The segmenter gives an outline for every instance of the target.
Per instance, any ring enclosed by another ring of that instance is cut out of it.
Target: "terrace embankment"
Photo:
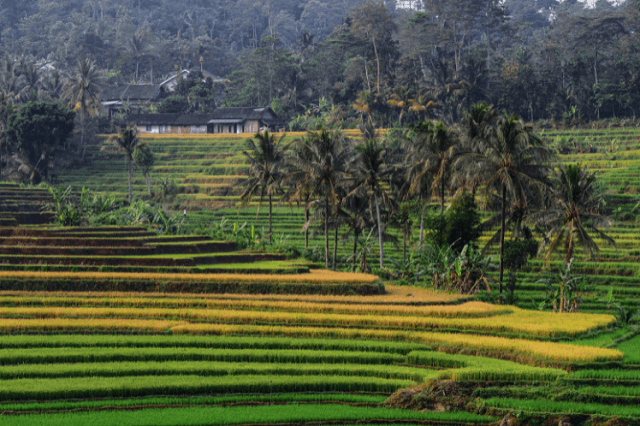
[[[7,290],[58,291],[143,291],[210,293],[229,293],[356,294],[377,294],[385,290],[377,278],[366,274],[352,274],[310,273],[309,264],[299,261],[286,261],[284,256],[276,253],[238,250],[235,243],[215,240],[201,236],[151,236],[143,227],[66,228],[21,227],[17,228],[0,228],[0,270],[5,271],[0,278],[0,289]]]

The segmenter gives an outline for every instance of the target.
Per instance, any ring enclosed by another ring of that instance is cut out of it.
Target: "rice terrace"
[[[89,166],[58,173],[59,189],[29,188],[11,184],[1,185],[4,206],[0,234],[0,424],[4,425],[353,425],[357,424],[452,425],[491,424],[640,425],[640,332],[635,314],[640,304],[640,240],[636,218],[640,189],[640,131],[634,127],[587,130],[537,130],[541,137],[557,151],[561,163],[588,166],[605,187],[606,212],[614,221],[605,231],[616,243],[610,247],[597,235],[595,257],[577,245],[572,261],[565,265],[561,256],[532,255],[527,262],[504,275],[516,285],[499,298],[495,265],[499,246],[489,244],[490,277],[474,291],[462,292],[432,277],[433,271],[407,272],[419,244],[418,228],[411,230],[404,251],[402,227],[388,227],[390,236],[384,244],[388,267],[378,268],[377,234],[362,237],[353,248],[347,221],[330,228],[331,251],[336,237],[337,272],[324,263],[323,216],[310,229],[305,250],[305,202],[278,202],[273,209],[273,232],[268,236],[268,204],[257,197],[241,202],[249,166],[243,153],[248,135],[141,135],[157,156],[153,173],[156,200],[175,214],[151,207],[143,173],[135,169],[132,204],[127,204],[127,166],[106,141],[88,148]],[[500,223],[484,230],[476,242],[480,248],[495,235]],[[72,218],[69,204],[86,216],[100,217],[100,224]],[[366,255],[373,273],[353,272]],[[412,210],[409,215],[418,225],[421,211]],[[481,220],[490,220],[490,211],[480,211]],[[454,196],[448,192],[443,202],[450,206]],[[437,213],[440,201],[435,197],[430,200]],[[288,134],[284,143],[303,135]],[[313,205],[311,216],[324,207]]]

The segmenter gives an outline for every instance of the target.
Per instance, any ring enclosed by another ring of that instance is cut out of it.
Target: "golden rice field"
[[[182,319],[194,322],[210,322],[230,324],[282,324],[294,326],[347,326],[363,328],[387,328],[425,330],[447,329],[465,331],[470,330],[482,333],[519,333],[543,337],[571,336],[611,324],[616,321],[612,315],[576,314],[559,321],[556,314],[545,312],[525,311],[517,308],[511,313],[498,311],[495,316],[480,318],[463,318],[473,312],[477,312],[478,308],[472,305],[468,313],[463,305],[453,307],[462,313],[461,318],[440,318],[437,312],[427,307],[422,313],[415,309],[412,316],[378,315],[365,313],[366,305],[349,314],[334,314],[320,313],[312,309],[310,313],[251,310],[210,308],[204,309],[185,308],[167,309],[150,307],[134,308],[70,307],[0,307],[0,317],[5,318],[17,317],[34,318],[131,318]],[[244,309],[261,309],[258,306]],[[488,306],[485,312],[490,312]]]
[[[378,277],[370,274],[339,272],[315,269],[306,274],[293,275],[253,274],[230,273],[212,274],[189,274],[155,273],[72,272],[49,272],[27,271],[3,271],[2,276],[8,278],[17,278],[26,279],[33,278],[42,279],[119,280],[147,280],[151,281],[160,280],[191,281],[224,282],[249,282],[308,283],[345,283],[349,284],[372,283],[378,281]]]

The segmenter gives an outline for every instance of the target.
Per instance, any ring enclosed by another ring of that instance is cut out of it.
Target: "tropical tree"
[[[358,247],[360,241],[360,237],[365,230],[371,228],[373,223],[372,222],[370,213],[368,209],[369,203],[367,198],[356,194],[355,194],[343,200],[343,206],[346,213],[345,224],[348,228],[342,238],[347,238],[352,232],[353,240],[353,249],[351,257],[352,263],[352,272],[356,272],[356,267]]]
[[[77,67],[75,71],[68,79],[65,88],[65,98],[69,100],[70,106],[75,106],[80,109],[81,131],[81,137],[80,146],[83,150],[83,159],[86,149],[85,137],[86,127],[86,118],[90,111],[98,111],[101,106],[99,98],[101,75],[97,67],[95,62],[86,58],[82,59],[77,59]]]
[[[133,124],[128,125],[128,126],[120,128],[118,134],[110,136],[109,142],[118,147],[125,153],[125,155],[128,167],[128,197],[130,203],[132,199],[133,162],[134,163],[133,155],[140,141],[138,134],[137,127]]]
[[[341,131],[323,129],[317,132],[309,132],[306,137],[295,142],[293,146],[293,152],[289,160],[291,170],[285,181],[293,186],[288,196],[294,199],[299,197],[301,193],[309,194],[310,198],[315,200],[310,205],[316,205],[324,210],[325,266],[329,269],[329,220],[332,206],[337,205],[340,197],[340,186],[348,177],[347,170],[352,160],[352,153],[347,144],[345,136]],[[308,222],[304,226],[309,227]]]
[[[446,190],[450,183],[453,163],[455,159],[458,145],[456,134],[441,122],[438,122],[434,125],[423,123],[413,128],[416,136],[414,142],[415,149],[411,154],[412,163],[409,169],[409,176],[412,183],[409,191],[413,193],[427,178],[431,183],[431,190],[433,195],[437,195],[440,199],[440,214],[444,214],[444,203]]]
[[[399,116],[399,124],[402,125],[402,119],[405,113],[409,108],[409,104],[412,99],[409,98],[410,94],[409,90],[401,85],[396,87],[391,95],[389,100],[387,100],[387,104],[394,108],[400,109]]]
[[[474,148],[463,153],[456,162],[456,168],[469,171],[475,176],[468,181],[474,184],[479,183],[489,197],[493,193],[498,194],[501,205],[500,224],[500,239],[499,294],[502,296],[504,268],[504,245],[506,212],[508,201],[521,201],[526,207],[532,187],[539,184],[548,183],[546,175],[551,154],[549,150],[544,146],[542,140],[535,135],[531,127],[526,125],[518,116],[504,114],[495,121],[494,127],[485,133],[478,134]]]
[[[598,185],[596,173],[589,171],[587,167],[580,164],[563,165],[557,170],[553,179],[553,192],[556,204],[548,207],[534,216],[535,222],[544,226],[549,230],[544,241],[548,247],[548,255],[560,249],[564,252],[564,261],[567,265],[574,256],[575,246],[581,246],[588,251],[593,259],[599,248],[596,242],[590,234],[594,234],[610,245],[615,246],[615,241],[598,228],[609,226],[612,221],[601,213],[604,205],[604,193]]]
[[[9,114],[6,120],[6,138],[8,143],[18,148],[15,158],[21,164],[20,170],[28,173],[32,184],[38,184],[43,177],[47,178],[49,164],[53,159],[58,148],[62,146],[73,129],[75,113],[71,110],[59,104],[39,101],[41,102],[29,102]]]
[[[155,156],[153,151],[150,146],[145,143],[142,143],[137,146],[133,153],[133,159],[135,163],[141,170],[145,179],[145,182],[147,186],[149,195],[152,195],[150,178],[150,174],[154,167],[155,163]]]
[[[257,132],[252,139],[247,139],[245,143],[245,149],[243,152],[249,163],[249,177],[245,183],[246,188],[241,197],[242,201],[246,203],[250,201],[259,192],[260,205],[265,195],[268,197],[269,207],[269,243],[272,243],[272,216],[273,196],[282,192],[281,184],[283,176],[284,158],[284,152],[288,147],[282,147],[283,136],[277,141],[274,135],[265,130],[264,133]],[[259,206],[257,213],[259,215]]]
[[[429,110],[433,108],[441,106],[433,100],[430,91],[425,90],[421,90],[415,98],[408,99],[409,107],[409,111],[416,112],[420,114],[424,113],[428,121],[430,118]]]
[[[386,163],[384,158],[385,148],[380,144],[376,138],[371,138],[365,140],[360,144],[355,147],[358,155],[353,170],[353,179],[356,188],[352,190],[352,194],[362,191],[366,193],[370,201],[375,209],[378,232],[380,263],[380,268],[384,267],[383,235],[384,233],[381,217],[381,204],[390,205],[390,199],[389,195],[382,184],[384,179],[392,170]]]
[[[481,103],[471,105],[469,110],[465,111],[459,127],[460,131],[459,137],[460,147],[460,152],[466,155],[479,150],[484,141],[492,137],[498,117],[498,115],[493,106]],[[478,169],[477,165],[471,164],[466,164],[464,169],[457,169],[454,175],[453,186],[458,188],[467,189],[470,185],[474,194],[478,183]]]

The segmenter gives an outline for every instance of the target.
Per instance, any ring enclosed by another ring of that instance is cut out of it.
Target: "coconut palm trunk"
[[[440,192],[441,204],[440,215],[442,216],[444,213],[445,192],[445,183],[444,179],[441,179],[441,185]]]
[[[506,186],[503,186],[502,191],[502,206],[500,240],[500,253],[499,276],[499,293],[500,299],[502,296],[503,285],[504,263],[504,247],[505,229],[506,203],[507,191]]]
[[[379,242],[380,264],[380,268],[384,268],[384,263],[383,258],[384,260],[383,245],[383,231],[382,227],[380,210],[378,197],[377,194],[374,194],[375,203],[377,220],[378,230]]]
[[[305,250],[308,249],[309,237],[309,232],[308,228],[309,220],[309,213],[308,196],[306,201],[305,199],[305,209],[304,213],[305,217],[305,227],[304,231],[305,245]]]
[[[337,263],[337,256],[338,236],[338,225],[336,222],[334,233],[333,257],[332,260],[332,268],[335,272],[336,269]]]
[[[421,214],[420,231],[419,242],[419,246],[422,247],[424,243],[424,231],[425,227],[424,224],[424,220],[426,209],[426,203],[424,203],[422,209]]]
[[[268,195],[269,199],[269,244],[273,243],[272,242],[272,195],[270,194]]]
[[[356,258],[358,242],[358,233],[356,229],[354,227],[354,240],[353,247],[352,268],[352,272],[356,272]]]
[[[130,153],[127,157],[128,165],[128,197],[130,204],[132,200],[132,190],[133,170],[133,159]]]
[[[328,233],[329,223],[329,199],[325,197],[325,221],[324,226],[325,248],[325,266],[328,270],[329,266],[329,237]]]

